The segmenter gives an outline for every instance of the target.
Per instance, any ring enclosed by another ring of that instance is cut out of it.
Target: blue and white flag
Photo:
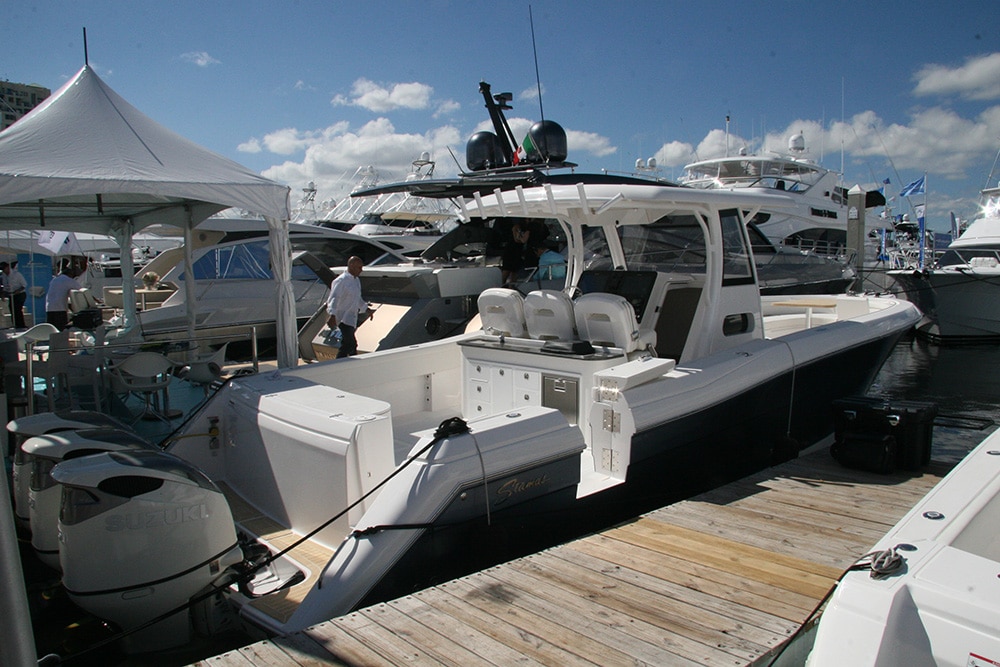
[[[73,232],[63,232],[48,230],[40,232],[37,241],[37,245],[55,255],[83,255],[77,239]]]
[[[900,193],[901,197],[916,195],[925,194],[925,177],[921,177],[921,178],[905,186]]]

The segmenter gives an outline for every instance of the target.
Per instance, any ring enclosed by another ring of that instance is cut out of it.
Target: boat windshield
[[[649,225],[628,225],[620,227],[618,232],[628,270],[653,270],[661,272],[705,273],[706,250],[703,230],[693,214],[667,215]]]
[[[938,261],[939,267],[956,266],[963,266],[970,265],[982,267],[995,267],[1000,265],[1000,251],[989,249],[977,249],[970,248],[966,249],[950,249],[946,250]]]
[[[731,159],[689,166],[684,181],[688,185],[705,188],[723,187],[750,187],[772,189],[793,192],[805,192],[823,176],[823,171],[808,163],[791,160],[745,159]]]
[[[193,263],[193,275],[196,280],[272,280],[273,276],[270,265],[269,244],[265,238],[257,241],[212,247],[205,252]],[[357,241],[349,239],[334,239],[317,237],[310,239],[297,239],[292,242],[293,250],[310,252],[327,266],[345,266],[352,255],[360,256],[367,266],[397,263],[396,259],[378,247],[368,243],[359,237]],[[290,276],[294,280],[315,280],[319,277],[307,266],[299,262],[293,262]],[[176,279],[184,281],[187,277],[187,271],[182,271]]]

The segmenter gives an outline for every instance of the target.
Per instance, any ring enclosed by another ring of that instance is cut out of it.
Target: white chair
[[[5,387],[12,395],[29,397],[34,395],[34,383],[36,379],[44,380],[49,412],[55,410],[55,398],[66,385],[66,360],[69,354],[69,332],[61,332],[57,331],[44,340],[48,354],[46,359],[32,358],[30,364],[31,368],[29,377],[28,358],[4,365]]]
[[[127,396],[131,394],[142,395],[144,402],[143,410],[133,419],[132,424],[145,417],[159,419],[169,423],[170,416],[168,387],[171,381],[171,372],[175,365],[173,361],[158,353],[145,351],[136,353],[113,365],[110,374],[112,389],[115,393]],[[159,395],[162,391],[164,407],[160,408]]]
[[[183,379],[193,384],[202,386],[207,397],[210,388],[214,383],[223,381],[224,375],[223,370],[228,345],[228,341],[212,354],[192,361],[187,367]]]
[[[595,346],[620,348],[626,354],[655,347],[655,331],[641,334],[634,309],[629,301],[621,296],[608,293],[598,292],[581,295],[574,304],[575,317],[580,338],[589,342]]]
[[[75,289],[70,291],[69,298],[70,308],[74,313],[78,313],[84,310],[99,309],[100,307],[91,291],[85,288],[77,290]]]
[[[500,288],[488,288],[479,294],[477,303],[483,331],[490,334],[521,338],[527,337],[527,331],[525,322],[524,297],[515,290]]]
[[[536,290],[531,292],[525,297],[524,304],[526,324],[529,336],[534,339],[550,341],[571,341],[576,339],[574,308],[573,303],[569,296],[563,292],[555,290]]]
[[[47,322],[42,322],[12,337],[18,341],[18,348],[21,353],[26,353],[29,341],[33,345],[43,344],[48,342],[51,335],[60,331],[57,327]]]

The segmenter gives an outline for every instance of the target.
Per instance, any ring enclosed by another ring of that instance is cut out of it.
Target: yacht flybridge
[[[133,633],[129,640],[143,651],[187,640],[188,632],[224,628],[220,608],[234,610],[245,624],[283,634],[510,556],[504,548],[515,535],[528,537],[536,548],[650,509],[789,457],[832,430],[831,400],[865,390],[898,338],[920,318],[908,301],[864,296],[760,297],[745,221],[761,208],[786,205],[782,194],[675,187],[607,175],[549,174],[542,168],[565,160],[565,134],[553,123],[535,124],[530,149],[516,167],[500,109],[510,99],[481,86],[498,132],[476,135],[468,153],[472,172],[454,180],[400,184],[419,194],[453,198],[470,224],[492,220],[557,223],[566,237],[567,278],[563,289],[486,289],[478,299],[481,328],[441,340],[229,381],[162,451],[111,451],[59,462],[49,473],[63,488],[59,556],[64,586],[79,605]]]

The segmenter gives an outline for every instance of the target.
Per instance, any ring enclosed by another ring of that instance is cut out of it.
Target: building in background
[[[0,81],[0,131],[4,130],[30,111],[48,97],[51,93],[50,89],[34,84],[22,84],[5,81]]]

